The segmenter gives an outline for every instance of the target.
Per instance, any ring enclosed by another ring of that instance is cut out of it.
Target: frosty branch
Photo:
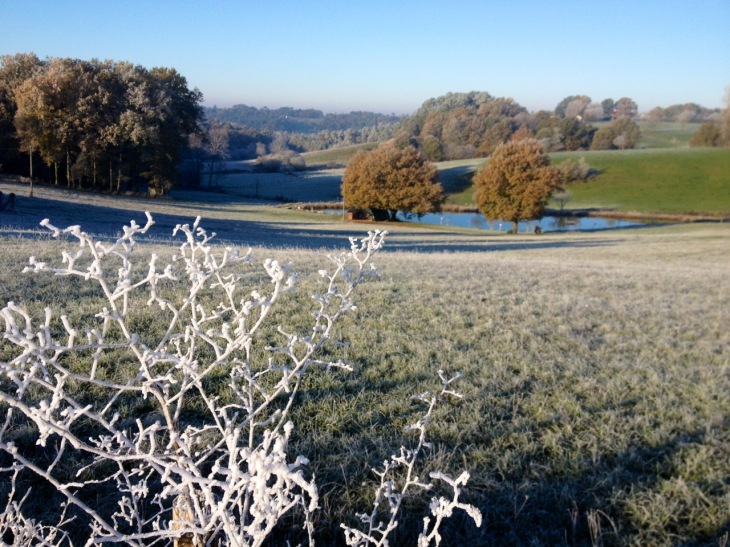
[[[304,472],[308,462],[302,455],[289,462],[286,449],[294,428],[289,415],[306,373],[313,367],[351,369],[346,363],[317,358],[324,344],[346,344],[333,338],[333,327],[344,315],[356,309],[352,294],[366,278],[379,275],[371,259],[383,246],[386,232],[373,231],[361,240],[351,238],[350,251],[328,255],[332,268],[318,271],[326,282],[326,290],[313,296],[315,308],[309,333],[295,334],[282,327],[276,328],[281,344],[258,348],[265,337],[257,336],[285,294],[294,290],[298,279],[291,266],[268,258],[262,263],[271,288],[243,292],[241,268],[252,266],[251,252],[212,246],[212,237],[198,224],[177,226],[172,234],[184,236],[178,251],[168,262],[153,253],[142,271],[135,269],[134,254],[138,236],[146,234],[154,223],[149,212],[144,227],[132,221],[115,242],[103,243],[75,226],[60,230],[45,220],[41,223],[56,237],[66,236],[79,241],[77,252],[62,251],[62,266],[53,266],[31,256],[26,272],[71,277],[97,285],[102,305],[86,324],[75,324],[66,314],[55,317],[52,309],[46,307],[44,320],[37,321],[26,310],[10,301],[0,312],[5,324],[4,338],[17,350],[10,360],[0,363],[0,373],[7,388],[0,391],[5,417],[0,426],[0,447],[12,460],[13,473],[22,468],[51,483],[66,497],[66,506],[82,511],[92,521],[88,544],[121,543],[137,546],[165,543],[187,536],[197,544],[248,546],[261,545],[282,517],[298,506],[303,512],[310,541],[313,545],[311,516],[318,506],[318,487]],[[394,519],[403,496],[411,486],[429,487],[413,475],[413,465],[425,442],[425,429],[436,401],[450,393],[451,380],[442,375],[443,392],[420,396],[430,406],[426,415],[413,428],[421,432],[418,446],[386,462],[377,496],[391,504],[391,519],[385,524],[376,523],[376,511],[371,515],[369,537],[380,534],[379,546],[398,522]],[[438,525],[454,508],[473,509],[458,502],[459,486],[466,481],[464,474],[455,481],[437,474],[454,488],[454,500],[432,502],[433,523],[427,520],[421,542],[439,541]],[[12,429],[19,420],[31,421],[38,432],[37,443],[53,455],[49,463],[29,459],[12,439]],[[118,492],[117,509],[105,515],[87,504],[85,491],[109,484]],[[72,452],[86,458],[72,481],[64,480],[57,464]],[[39,544],[59,544],[67,539],[61,526],[36,528]],[[406,468],[406,480],[399,494],[394,494],[384,476],[397,465]],[[141,399],[154,408],[139,418],[124,409]],[[157,309],[152,326],[143,329],[144,305]],[[212,379],[227,374],[224,390]],[[352,543],[359,532],[347,529],[348,543]],[[11,498],[6,513],[21,509]]]

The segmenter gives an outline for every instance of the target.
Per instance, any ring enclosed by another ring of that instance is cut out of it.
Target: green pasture
[[[319,151],[307,152],[302,154],[308,167],[326,165],[331,162],[334,162],[341,165],[346,165],[353,156],[360,150],[371,150],[378,147],[380,143],[368,143],[357,145],[335,148]]]
[[[460,160],[442,162],[435,164],[439,169],[441,182],[447,195],[446,200],[446,204],[469,205],[475,205],[473,195],[475,190],[472,184],[472,179],[475,173],[488,162],[486,158],[477,158],[476,159]]]
[[[219,182],[220,189],[228,194],[242,197],[291,202],[337,201],[341,199],[340,190],[344,169],[330,169],[318,171],[307,171],[291,173],[240,173],[221,176]]]
[[[637,121],[641,132],[641,136],[638,143],[638,148],[684,148],[689,147],[689,142],[694,132],[700,127],[701,123],[688,123],[684,124],[677,122],[657,122]],[[609,124],[609,122],[589,122],[595,127],[602,127]]]
[[[571,197],[566,208],[607,208],[625,212],[678,213],[696,212],[703,213],[730,213],[730,149],[685,148],[672,150],[658,149],[615,151],[596,151],[562,152],[550,154],[554,165],[559,165],[567,159],[577,161],[583,158],[593,168],[601,172],[589,182],[570,185],[567,189]],[[476,163],[471,171],[461,177],[462,188],[455,186],[456,192],[448,196],[447,203],[464,204],[474,204],[473,196],[475,189],[471,184],[470,177],[476,169]]]
[[[600,207],[623,211],[681,213],[693,212],[708,213],[730,213],[730,149],[687,148],[675,150],[642,150],[566,153],[550,154],[556,165],[569,158],[583,158],[592,167],[601,171],[594,180],[569,186],[567,190],[572,196],[566,207],[573,208]]]
[[[730,211],[730,151],[724,150],[690,149],[688,144],[692,134],[700,125],[695,123],[685,124],[670,122],[639,122],[642,132],[639,149],[624,151],[588,151],[551,153],[554,163],[559,164],[569,158],[576,160],[584,157],[590,166],[601,171],[595,179],[585,184],[569,187],[572,198],[567,207],[572,208],[594,207],[615,209],[621,211],[681,213],[689,212],[724,213]],[[441,182],[447,194],[447,204],[474,205],[474,189],[471,182],[474,173],[487,162],[484,158],[448,161],[437,163]],[[357,146],[304,154],[308,164],[324,164],[332,160],[344,164],[360,149],[376,145]],[[321,191],[314,191],[317,196],[301,201],[339,200],[339,190],[333,180],[327,179],[333,171],[323,176]],[[288,198],[298,200],[302,195],[294,185],[283,185],[280,190]]]
[[[315,518],[315,538],[321,547],[344,544],[339,522],[356,523],[355,513],[369,511],[378,477],[371,470],[403,445],[411,447],[417,438],[403,429],[421,416],[422,408],[410,396],[438,387],[437,370],[465,373],[455,388],[465,395],[437,409],[427,437],[435,444],[418,466],[419,477],[439,469],[455,477],[465,469],[471,476],[460,499],[477,506],[484,515],[484,525],[477,530],[458,510],[446,524],[442,544],[466,547],[530,545],[587,546],[690,545],[714,547],[730,529],[730,503],[727,482],[730,471],[730,330],[730,226],[715,224],[664,226],[611,232],[512,236],[391,224],[385,252],[374,260],[383,276],[362,286],[355,298],[359,311],[339,325],[336,336],[350,342],[349,347],[328,347],[327,360],[343,359],[354,367],[354,373],[313,371],[295,402],[290,456],[305,455],[320,488],[320,509]],[[376,225],[337,222],[322,215],[266,207],[221,194],[181,193],[173,200],[139,200],[97,195],[82,200],[83,194],[39,186],[33,201],[12,185],[0,184],[18,195],[18,214],[0,214],[0,305],[11,299],[40,318],[46,305],[69,314],[71,322],[92,321],[100,294],[73,279],[20,273],[31,255],[55,265],[74,242],[41,237],[30,226],[46,215],[59,227],[80,223],[83,229],[113,236],[126,218],[141,220],[143,209],[152,210],[156,223],[146,243],[138,246],[140,269],[153,251],[166,260],[174,251],[167,240],[174,224],[203,215],[202,226],[237,247],[252,244],[254,265],[269,257],[294,262],[301,279],[296,292],[287,295],[261,341],[277,340],[276,323],[289,332],[306,333],[312,309],[311,294],[323,288],[317,270],[327,266],[326,249],[350,247],[347,238]],[[413,545],[432,496],[448,494],[441,484],[434,491],[408,496],[393,545]],[[26,509],[41,514],[59,505],[51,490],[35,486]],[[154,322],[160,311],[146,307],[146,295],[139,294],[139,321],[148,337],[159,334]],[[259,265],[242,272],[241,294],[269,286]],[[19,448],[43,457],[29,426],[9,429]],[[301,544],[307,533],[289,521],[276,533],[280,543]],[[154,405],[147,403],[128,407],[140,420],[155,420]],[[96,508],[114,510],[114,491],[100,484],[107,496]],[[0,340],[0,361],[13,351]]]

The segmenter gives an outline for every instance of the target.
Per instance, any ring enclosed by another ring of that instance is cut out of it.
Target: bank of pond
[[[518,228],[518,232],[534,232],[537,228],[543,232],[604,230],[643,226],[653,224],[653,222],[589,216],[546,216],[539,220],[520,222]],[[473,212],[452,212],[428,213],[420,216],[414,215],[407,215],[399,211],[397,217],[400,221],[434,225],[462,227],[493,231],[510,231],[513,227],[510,221],[497,220],[487,220],[482,214]],[[343,210],[325,209],[324,213],[343,215]]]

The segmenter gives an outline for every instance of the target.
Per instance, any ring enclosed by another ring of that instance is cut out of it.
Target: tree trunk
[[[370,208],[374,221],[385,221],[389,220],[389,211],[382,209]]]
[[[208,183],[209,191],[212,187],[212,182],[214,166],[214,158],[215,157],[211,156],[210,166],[209,177],[209,185]]]
[[[120,150],[119,159],[118,173],[117,186],[117,193],[119,193],[121,189],[122,168],[122,154]]]
[[[72,187],[72,182],[70,172],[70,156],[69,152],[67,152],[66,157],[66,169],[67,183],[67,187]]]
[[[110,157],[109,177],[111,178],[109,180],[110,184],[109,189],[110,187],[110,193],[114,192],[113,191],[113,161]]]
[[[33,147],[31,146],[29,147],[30,169],[30,186],[29,197],[33,197]]]
[[[55,180],[55,185],[58,186],[58,165],[56,161],[54,161]]]
[[[94,158],[93,163],[93,187],[94,191],[96,189],[97,179],[96,165],[96,161]]]
[[[130,155],[129,164],[129,175],[127,183],[127,191],[131,192],[133,191],[134,181],[134,162],[133,155]]]

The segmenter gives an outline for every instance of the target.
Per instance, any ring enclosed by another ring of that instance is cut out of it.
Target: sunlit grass
[[[676,150],[660,149],[613,151],[583,151],[550,153],[554,165],[559,165],[567,159],[577,161],[582,158],[599,173],[594,179],[567,187],[572,199],[567,203],[567,208],[608,208],[628,212],[648,212],[683,213],[687,212],[730,213],[730,149],[685,148]],[[474,189],[469,179],[473,171],[462,176],[470,182],[460,191],[449,196],[446,203],[465,204],[474,204]]]
[[[465,467],[472,474],[464,499],[479,506],[486,518],[483,529],[475,529],[458,515],[449,522],[444,541],[450,545],[590,545],[588,513],[601,517],[604,545],[715,545],[730,521],[727,487],[729,467],[730,363],[730,229],[722,225],[678,226],[585,235],[500,237],[492,252],[421,253],[389,251],[375,260],[384,277],[363,287],[358,297],[359,313],[343,323],[337,335],[352,342],[350,347],[329,350],[355,366],[355,373],[315,374],[303,389],[293,417],[298,433],[291,451],[309,456],[323,496],[316,529],[322,546],[342,544],[338,523],[368,508],[375,476],[368,470],[409,439],[402,428],[418,416],[419,409],[409,396],[436,386],[436,370],[462,371],[465,400],[438,411],[432,436],[437,446],[424,462],[425,472],[439,466],[453,474]],[[99,296],[68,280],[20,273],[30,253],[44,260],[58,256],[58,247],[69,247],[55,241],[2,238],[0,301],[15,300],[40,315],[45,305],[88,317]],[[303,327],[325,258],[321,252],[285,248],[253,249],[256,264],[269,256],[294,260],[302,284],[273,319],[286,327]],[[392,544],[411,544],[429,499],[425,496],[409,502],[404,531]],[[420,236],[425,248],[453,237],[424,231]],[[302,531],[293,526],[279,532],[296,544]],[[170,252],[153,244],[139,247],[140,254]],[[251,272],[246,279],[255,286],[263,278]],[[151,412],[142,406],[129,411]]]
[[[380,143],[367,143],[350,146],[334,148],[320,151],[307,152],[302,154],[308,167],[326,165],[333,162],[342,165],[346,165],[353,156],[360,150],[371,150],[379,146]]]
[[[551,155],[557,164],[568,157],[583,157],[590,166],[601,171],[595,179],[583,184],[572,185],[568,189],[572,197],[568,207],[609,207],[624,211],[681,213],[688,212],[730,213],[730,149],[690,148],[674,150],[650,150],[595,152]]]

